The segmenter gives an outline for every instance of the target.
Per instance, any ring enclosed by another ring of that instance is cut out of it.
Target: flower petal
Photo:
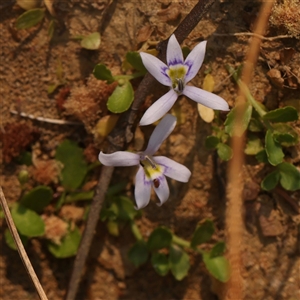
[[[153,158],[156,163],[164,167],[164,175],[181,182],[188,182],[189,178],[190,178],[191,174],[190,170],[183,165],[174,161],[174,160],[168,158],[163,156],[155,156]]]
[[[172,88],[171,90],[160,98],[150,106],[144,114],[141,120],[140,121],[140,125],[143,126],[151,124],[157,121],[158,120],[165,114],[169,111],[175,102],[177,100],[178,96],[175,91]]]
[[[141,165],[136,175],[135,186],[135,191],[136,209],[140,209],[144,207],[149,203],[151,194],[151,182],[150,180],[146,178],[144,170],[142,166]]]
[[[183,56],[181,48],[174,34],[173,33],[169,39],[167,47],[167,51],[166,55],[168,67],[169,66],[180,64],[183,64]]]
[[[189,67],[185,78],[185,83],[189,82],[191,80],[195,77],[199,70],[203,62],[205,55],[207,41],[202,41],[204,42],[199,43],[189,54],[186,58],[184,64]]]
[[[159,148],[162,143],[170,134],[173,130],[176,124],[176,117],[175,117],[170,114],[168,114],[164,116],[164,117],[155,128],[150,137],[148,145],[145,151],[143,152],[147,155],[153,155]]]
[[[130,152],[124,151],[118,151],[110,154],[106,154],[102,152],[100,152],[99,157],[100,162],[104,165],[107,166],[130,166],[139,165],[140,157],[138,154]]]
[[[229,111],[229,107],[227,102],[224,99],[217,95],[198,88],[197,87],[189,86],[185,86],[183,93],[185,95],[191,99],[208,107],[217,110]]]
[[[160,177],[156,179],[159,180],[159,185],[160,186],[156,187],[153,185],[155,191],[161,203],[156,205],[160,206],[168,200],[169,196],[170,193],[168,184],[166,179],[165,176],[160,176]]]
[[[156,78],[160,83],[166,86],[171,86],[172,84],[171,80],[169,77],[166,72],[168,68],[164,63],[154,56],[147,53],[141,52],[140,55],[142,59],[143,63],[145,67],[152,76]]]

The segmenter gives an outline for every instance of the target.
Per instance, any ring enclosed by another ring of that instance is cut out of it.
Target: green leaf
[[[195,247],[210,240],[214,232],[214,225],[212,221],[210,220],[206,220],[206,221],[196,228],[191,241],[191,247]]]
[[[37,186],[28,192],[21,198],[20,203],[27,208],[28,208],[39,213],[43,211],[43,210],[51,201],[53,196],[53,192],[52,189],[46,186]]]
[[[16,204],[12,209],[11,212],[14,223],[20,233],[25,236],[30,237],[34,237],[41,236],[44,234],[45,228],[44,222],[40,216],[35,212],[25,207],[20,204]]]
[[[93,71],[93,75],[99,80],[104,80],[108,82],[109,83],[111,83],[115,81],[113,76],[112,75],[111,71],[103,64],[97,64],[94,69]]]
[[[170,268],[169,263],[168,257],[165,254],[161,253],[153,253],[151,257],[151,261],[152,265],[155,270],[160,276],[164,276],[168,273]]]
[[[268,157],[269,163],[275,166],[282,162],[284,157],[284,154],[280,145],[274,140],[272,132],[270,129],[268,129],[265,138],[265,149]]]
[[[263,124],[257,119],[255,118],[251,118],[249,124],[248,129],[250,130],[248,131],[255,132],[261,132],[264,128]]]
[[[185,277],[187,276],[190,266],[189,257],[187,253],[177,246],[173,244],[170,248],[169,261],[171,271],[176,280],[181,280]]]
[[[279,169],[280,175],[280,182],[283,188],[290,191],[295,191],[300,189],[300,171],[293,165],[289,163],[285,162],[283,162],[277,166],[278,171]]]
[[[62,184],[66,189],[70,190],[74,190],[80,187],[87,173],[88,167],[86,162],[84,158],[83,151],[75,142],[68,140],[64,140],[57,148],[55,158],[63,164],[63,169],[60,175]]]
[[[263,150],[262,150],[256,154],[255,158],[259,161],[257,162],[264,163],[269,163],[267,154],[264,148]]]
[[[101,37],[99,32],[94,32],[85,37],[81,40],[81,47],[90,50],[95,50],[99,49],[101,41]]]
[[[287,124],[283,123],[276,123],[278,124],[273,124],[273,136],[276,141],[277,142],[283,146],[286,147],[288,147],[296,145],[299,143],[299,139],[298,134],[292,127]]]
[[[137,52],[127,52],[126,56],[126,60],[133,68],[146,74],[147,72],[147,70],[144,65],[141,58],[140,54]]]
[[[16,250],[17,250],[17,247],[14,240],[12,235],[9,230],[9,229],[6,228],[4,234],[5,239],[6,243],[11,249]],[[23,245],[26,246],[28,242],[28,238],[25,236],[19,234],[21,240]]]
[[[286,106],[286,107],[275,109],[277,110],[273,110],[265,114],[263,117],[264,120],[268,120],[272,122],[289,122],[298,120],[298,113],[296,109],[294,107],[290,106]]]
[[[65,199],[65,203],[70,203],[85,200],[92,200],[94,195],[94,191],[92,190],[90,191],[78,192],[69,194]]]
[[[71,257],[75,255],[76,255],[80,242],[81,238],[81,235],[78,228],[76,226],[75,229],[67,234],[61,241],[60,245],[54,244],[56,243],[50,242],[48,244],[48,250],[57,258],[64,258]]]
[[[172,235],[170,231],[164,228],[160,227],[156,228],[156,230],[155,228],[149,237],[147,244],[147,246],[150,251],[157,250],[168,247],[171,245],[172,239]]]
[[[118,85],[112,94],[109,98],[107,104],[108,109],[112,112],[115,113],[121,113],[129,109],[130,106],[133,101],[134,95],[133,89],[131,84],[129,81],[125,81],[125,82],[122,86]]]
[[[280,174],[277,170],[273,172],[268,174],[263,180],[261,183],[261,188],[264,190],[269,191],[275,188],[277,185],[279,181],[280,177]]]
[[[207,269],[213,277],[222,282],[226,282],[229,280],[230,276],[230,266],[228,261],[224,256],[220,256],[212,258],[211,258],[209,253],[204,253],[203,256],[203,261]]]
[[[137,241],[132,247],[129,251],[128,256],[129,260],[133,263],[135,267],[138,267],[143,264],[147,262],[148,256],[149,255],[147,247],[144,241]]]
[[[124,196],[120,196],[116,198],[115,197],[114,202],[117,206],[118,210],[117,211],[117,215],[118,219],[124,221],[128,221],[132,220],[137,216],[141,214],[141,212],[136,210],[132,201],[128,197]]]
[[[209,149],[216,149],[219,143],[220,143],[220,139],[218,137],[214,136],[208,136],[205,141],[205,147]]]
[[[25,12],[21,15],[18,18],[16,22],[16,28],[19,29],[27,29],[32,27],[39,23],[44,17],[45,13],[45,9],[39,8],[35,8],[37,9],[32,9]]]
[[[243,114],[241,128],[238,130],[234,130],[235,124],[236,114],[239,110],[241,108],[235,107],[228,113],[228,114],[224,124],[225,126],[225,132],[229,134],[231,136],[233,136],[234,132],[237,136],[241,136],[243,133],[247,128],[251,118],[252,112],[252,106],[248,103],[246,103],[244,115]]]
[[[113,236],[119,236],[120,232],[119,229],[119,225],[117,221],[109,219],[106,224],[107,229],[110,235],[111,234]]]
[[[261,140],[256,135],[252,134],[248,134],[246,146],[244,152],[248,155],[255,155],[257,154],[264,149]]]
[[[224,254],[226,246],[224,242],[219,242],[216,244],[215,245],[210,252],[210,258],[212,258],[220,256]]]
[[[232,155],[232,151],[231,147],[228,146],[228,145],[221,143],[219,143],[217,147],[217,151],[218,155],[222,160],[227,161],[231,159]]]

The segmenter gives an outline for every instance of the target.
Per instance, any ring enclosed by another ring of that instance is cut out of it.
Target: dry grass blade
[[[34,270],[28,257],[23,245],[16,228],[13,221],[8,205],[1,187],[0,188],[0,195],[1,205],[9,228],[15,242],[16,243],[19,254],[22,260],[27,272],[31,279],[41,300],[48,300],[48,299],[44,291]]]
[[[234,135],[232,141],[233,157],[229,165],[228,172],[227,199],[226,222],[226,229],[227,247],[228,251],[227,256],[231,266],[231,278],[221,289],[221,298],[227,300],[244,299],[244,292],[242,272],[242,259],[241,255],[242,251],[243,235],[243,219],[242,215],[243,207],[243,200],[242,196],[243,188],[242,167],[244,162],[244,147],[245,145],[244,136],[238,137]],[[264,34],[271,11],[273,5],[273,1],[263,1],[255,27],[254,33],[252,38],[250,44],[242,75],[242,79],[245,85],[249,86],[252,77],[252,73],[258,57],[261,43],[261,36]],[[235,125],[236,132],[242,127],[242,118],[244,111],[246,100],[244,92],[240,89],[239,93],[240,95],[237,105],[238,113],[236,114]]]

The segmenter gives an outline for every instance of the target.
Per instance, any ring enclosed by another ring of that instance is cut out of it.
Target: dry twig
[[[260,38],[260,39],[268,41],[273,41],[278,39],[293,38],[292,36],[288,35],[280,35],[272,37],[266,37],[260,34],[248,32],[243,32],[239,33],[228,33],[224,34],[220,33],[213,33],[214,36],[248,36]]]
[[[44,291],[34,270],[28,257],[23,245],[16,228],[11,215],[8,205],[1,187],[0,188],[0,200],[3,211],[9,228],[17,247],[17,249],[22,260],[26,270],[33,283],[38,294],[40,299],[43,300],[48,300],[48,299]]]
[[[237,110],[235,121],[235,132],[232,139],[233,156],[228,167],[227,201],[226,218],[226,229],[227,247],[228,251],[227,256],[231,266],[231,275],[230,279],[224,286],[222,290],[222,299],[229,300],[244,299],[244,292],[243,288],[241,247],[243,239],[243,219],[242,215],[243,199],[242,195],[243,189],[242,167],[244,162],[244,148],[245,144],[244,135],[238,136],[241,131],[242,125],[242,118],[245,110],[246,96],[241,88],[239,92],[240,96],[236,106]],[[250,84],[254,67],[256,64],[259,53],[261,41],[261,37],[265,30],[272,8],[273,0],[263,2],[255,27],[253,38],[251,40],[246,60],[243,69],[242,80],[247,87]]]
[[[28,118],[32,120],[35,120],[48,123],[62,125],[83,125],[82,123],[73,121],[61,120],[49,118],[39,117],[35,117],[34,115],[23,113],[25,112],[19,112],[15,110],[10,110],[10,113],[13,114],[18,115],[22,117]]]

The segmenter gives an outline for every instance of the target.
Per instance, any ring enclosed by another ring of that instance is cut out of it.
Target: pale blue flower
[[[153,156],[163,142],[170,134],[173,130],[176,124],[176,118],[168,113],[155,128],[151,136],[146,150],[142,152],[136,153],[124,151],[120,151],[110,154],[99,153],[99,159],[102,164],[108,166],[131,166],[138,165],[139,167],[135,181],[135,193],[136,205],[138,209],[145,207],[149,203],[151,194],[151,187],[153,187],[160,201],[160,205],[167,201],[170,193],[167,181],[165,177],[166,176],[181,182],[188,182],[191,172],[184,166],[164,156]]]
[[[167,52],[167,65],[154,56],[147,53],[140,52],[143,63],[147,70],[162,84],[171,87],[169,91],[150,106],[143,116],[140,122],[140,125],[146,125],[154,123],[170,110],[179,96],[184,95],[195,101],[212,109],[228,111],[229,107],[226,101],[222,98],[214,94],[193,86],[188,86],[187,83],[195,77],[199,70],[204,60],[206,45],[206,41],[199,43],[189,54],[184,61],[181,48],[174,34],[173,34],[168,41]]]

